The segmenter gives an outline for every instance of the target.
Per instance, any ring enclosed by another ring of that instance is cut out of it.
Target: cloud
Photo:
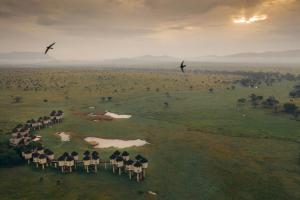
[[[224,42],[231,48],[231,41],[237,42],[234,46],[244,48],[244,43],[235,41],[235,36],[247,40],[249,46],[254,45],[258,38],[272,37],[273,33],[279,36],[298,35],[299,29],[295,27],[299,24],[300,10],[299,1],[293,0],[180,0],[0,0],[0,26],[5,28],[0,34],[2,38],[1,43],[5,39],[5,43],[10,45],[17,41],[25,40],[24,46],[34,42],[34,38],[41,40],[45,38],[62,38],[68,41],[68,46],[73,43],[73,38],[86,41],[100,39],[112,41],[122,52],[121,41],[125,41],[123,49],[127,52],[128,46],[127,41],[135,43],[140,47],[149,45],[149,49],[155,50],[154,44],[158,51],[162,50],[171,52],[179,46],[186,43],[181,41],[188,40],[193,47],[190,51],[201,52],[202,48],[197,49],[197,44],[205,43],[211,48],[219,46]],[[244,26],[237,26],[232,23],[232,17],[244,17],[248,19],[254,16],[258,16],[268,14],[268,20],[253,24],[249,30]],[[223,48],[216,48],[218,51]]]

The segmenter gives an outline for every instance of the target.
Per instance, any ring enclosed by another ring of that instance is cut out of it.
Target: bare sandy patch
[[[131,115],[123,115],[122,113],[122,115],[114,113],[109,112],[105,112],[105,114],[103,115],[111,117],[115,119],[127,119],[131,118]]]
[[[138,147],[143,146],[149,143],[144,140],[139,139],[135,140],[129,140],[111,139],[106,139],[94,137],[88,137],[84,139],[84,140],[94,146],[94,148],[108,148],[112,147],[114,148],[118,148],[123,149],[121,148]]]
[[[58,133],[54,133],[59,136],[60,136],[61,140],[61,141],[65,142],[70,141],[70,134],[63,132],[56,132]]]

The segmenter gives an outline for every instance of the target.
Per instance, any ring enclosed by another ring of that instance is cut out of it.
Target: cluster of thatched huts
[[[148,167],[148,160],[144,157],[140,155],[136,155],[135,160],[130,159],[129,152],[125,151],[121,153],[119,151],[115,151],[110,157],[110,163],[112,166],[113,173],[115,173],[115,169],[116,171],[117,169],[120,176],[123,172],[128,173],[130,180],[134,174],[136,176],[136,180],[138,181],[145,178],[146,174],[146,170]]]
[[[130,159],[130,154],[126,151],[122,152],[116,151],[109,157],[109,161],[101,160],[97,151],[90,152],[86,151],[83,153],[82,160],[79,159],[79,154],[74,151],[71,153],[65,152],[55,160],[54,152],[49,149],[42,147],[43,146],[32,147],[32,145],[27,145],[33,140],[35,136],[31,134],[33,131],[41,129],[62,121],[63,115],[63,111],[52,111],[49,116],[41,117],[37,120],[30,119],[24,124],[19,124],[14,128],[10,142],[11,146],[16,146],[23,143],[24,147],[22,150],[22,157],[29,163],[27,164],[34,163],[37,168],[41,166],[43,170],[47,167],[53,166],[60,169],[62,173],[68,172],[70,173],[75,170],[81,165],[88,174],[92,169],[96,173],[101,166],[99,165],[103,165],[104,169],[107,169],[109,164],[114,174],[117,170],[119,175],[123,173],[128,174],[130,179],[135,176],[137,181],[143,180],[146,175],[146,170],[148,167],[148,160],[144,157],[138,154],[134,159]]]
[[[60,169],[62,173],[71,172],[75,170],[79,167],[83,167],[84,171],[88,173],[93,169],[96,174],[99,168],[103,165],[104,169],[107,169],[109,164],[114,174],[117,170],[119,175],[123,173],[128,174],[130,179],[135,176],[138,182],[146,177],[146,170],[148,167],[148,160],[140,155],[136,156],[134,160],[130,159],[129,153],[126,151],[122,152],[116,151],[110,156],[109,161],[104,161],[100,159],[98,152],[94,151],[91,154],[88,150],[83,153],[82,160],[79,160],[79,154],[74,151],[71,153],[66,152],[60,156],[56,159],[54,158],[54,154],[51,150],[40,147],[35,148],[25,148],[22,152],[22,156],[27,161],[29,165],[32,161],[36,166],[37,168],[41,166],[43,170],[46,167],[53,166],[56,168]]]
[[[35,141],[37,139],[36,136],[32,135],[32,132],[36,130],[41,130],[39,129],[45,128],[56,123],[60,123],[62,121],[64,112],[60,110],[57,111],[53,110],[50,114],[49,116],[39,117],[37,120],[31,119],[22,124],[18,124],[12,131],[10,140],[9,141],[11,146],[17,146],[21,144],[28,145],[31,141]]]

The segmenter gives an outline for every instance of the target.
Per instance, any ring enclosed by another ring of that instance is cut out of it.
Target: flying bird
[[[53,49],[53,45],[54,46],[56,42],[53,43],[47,47],[46,48],[45,54],[47,54],[47,52],[51,49]]]
[[[185,64],[184,66],[184,61],[182,61],[180,67],[182,72],[184,73],[184,69],[186,66]]]

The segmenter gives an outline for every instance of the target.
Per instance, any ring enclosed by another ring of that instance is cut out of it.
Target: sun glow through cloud
[[[233,22],[237,24],[249,24],[254,23],[259,21],[263,21],[267,19],[269,17],[266,15],[256,15],[249,18],[243,17],[241,17],[233,19]]]

